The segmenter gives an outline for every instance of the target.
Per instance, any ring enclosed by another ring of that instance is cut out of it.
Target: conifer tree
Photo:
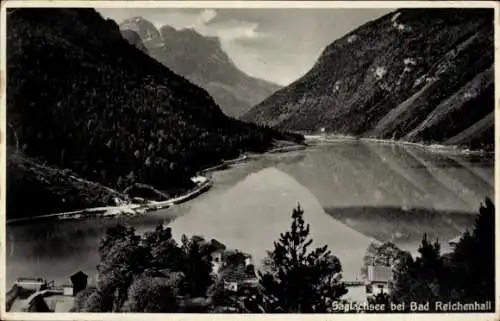
[[[425,236],[419,249],[420,257],[414,260],[411,258],[403,262],[397,267],[395,275],[395,284],[391,296],[391,301],[408,302],[412,301],[424,303],[438,300],[443,301],[456,301],[467,303],[492,301],[492,307],[494,307],[495,291],[495,206],[488,197],[480,207],[473,230],[465,232],[452,253],[444,256],[440,255],[440,247],[437,241],[433,243],[429,242]]]
[[[430,242],[425,233],[418,251],[420,255],[414,260],[411,258],[407,258],[397,267],[395,275],[395,280],[391,296],[391,300],[395,302],[414,302],[424,304],[428,302],[434,302],[437,300],[442,300],[445,296],[445,290],[447,289],[442,287],[445,270],[440,252],[440,246],[438,242]]]
[[[100,263],[97,267],[99,278],[97,286],[103,300],[108,311],[119,311],[127,298],[127,294],[128,288],[132,282],[134,276],[142,271],[147,263],[145,250],[140,245],[140,237],[136,235],[134,229],[120,225],[115,226],[117,227],[109,228],[99,245]]]
[[[212,271],[210,246],[204,239],[196,236],[194,236],[189,240],[184,234],[181,243],[182,258],[180,264],[180,270],[184,273],[185,277],[184,280],[183,293],[192,297],[201,297],[205,296],[209,287],[214,283],[211,275]]]
[[[268,253],[267,264],[264,272],[259,272],[259,281],[262,288],[263,300],[261,307],[265,307],[266,312],[282,312],[299,313],[328,312],[333,302],[339,300],[347,291],[344,285],[340,282],[341,264],[337,257],[331,254],[326,245],[312,250],[308,249],[313,241],[309,236],[310,230],[309,224],[306,224],[303,218],[304,213],[299,204],[292,212],[292,222],[290,230],[280,235],[280,239],[274,243],[274,250]]]
[[[456,247],[452,255],[451,261],[452,269],[451,277],[454,285],[453,290],[458,299],[464,302],[483,301],[494,300],[495,284],[495,209],[494,205],[490,199],[486,198],[485,202],[480,207],[472,233],[466,232],[462,237]]]

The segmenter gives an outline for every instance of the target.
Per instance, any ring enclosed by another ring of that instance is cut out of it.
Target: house
[[[249,254],[238,252],[229,252],[224,262],[223,267],[220,273],[220,278],[223,280],[225,289],[235,292],[239,291],[241,288],[249,286],[254,286],[258,283],[258,279],[256,273],[252,260],[252,258]]]
[[[462,235],[460,235],[452,239],[448,242],[451,248],[452,246],[453,250],[458,244],[461,240],[462,239]]]
[[[390,285],[393,280],[393,272],[391,266],[377,265],[369,265],[367,269],[366,292],[368,296],[372,295],[376,295],[381,293],[390,294]]]
[[[72,295],[74,296],[84,289],[86,289],[88,281],[88,276],[84,273],[81,271],[79,271],[70,276],[70,279],[72,283]],[[69,293],[69,291],[67,288],[66,292]]]
[[[49,282],[41,278],[21,278],[16,281],[15,286],[19,288],[17,295],[11,299],[9,310],[15,312],[69,312],[73,305],[75,297],[77,294],[87,288],[88,276],[81,271],[79,271],[70,276],[71,285],[55,286],[53,281]]]
[[[73,296],[74,292],[73,286],[71,285],[64,285],[62,286],[63,290],[63,295],[68,296]]]
[[[207,178],[203,176],[194,176],[196,177],[192,177],[191,180],[194,183],[198,185],[200,185],[206,182],[207,180]]]
[[[212,272],[218,279],[222,281],[225,289],[236,292],[244,285],[245,286],[252,285],[257,283],[257,279],[251,255],[234,250],[228,250],[224,244],[214,239],[212,239],[210,243],[212,248]]]
[[[241,264],[236,266],[227,266],[221,273],[221,277],[223,281],[225,289],[231,291],[236,292],[243,287],[248,286],[252,286],[257,284],[257,277],[253,265],[247,265]]]

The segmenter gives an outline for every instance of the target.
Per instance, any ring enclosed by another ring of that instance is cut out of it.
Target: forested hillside
[[[188,187],[192,184],[188,178],[201,168],[238,155],[245,150],[262,151],[270,147],[275,139],[284,137],[273,131],[242,123],[226,117],[206,91],[190,83],[124,40],[117,25],[113,21],[104,19],[93,9],[52,9],[21,9],[9,10],[7,18],[7,93],[8,145],[16,151],[17,155],[29,157],[34,162],[62,170],[68,169],[81,178],[116,189],[122,190],[136,182],[149,184],[168,192]],[[8,179],[9,187],[20,166],[9,166]],[[9,202],[8,216],[25,215],[17,213],[15,204]],[[17,193],[31,190],[27,187],[19,189],[21,181],[16,176]],[[19,160],[8,154],[8,164]],[[76,202],[70,207],[80,207]],[[24,199],[34,196],[26,194]]]

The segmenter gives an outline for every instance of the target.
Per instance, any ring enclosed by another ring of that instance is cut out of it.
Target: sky
[[[395,9],[312,9],[302,8],[298,9],[290,8],[244,9],[211,9],[193,8],[189,9],[169,8],[96,8],[104,17],[114,19],[118,24],[127,18],[140,16],[150,21],[158,28],[164,25],[169,25],[177,29],[188,28],[193,28],[203,35],[219,37],[223,48],[228,54],[239,69],[252,76],[274,82],[282,85],[286,85],[299,78],[310,69],[326,46],[362,24],[386,14]]]

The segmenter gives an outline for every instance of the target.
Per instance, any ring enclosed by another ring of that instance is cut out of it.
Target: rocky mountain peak
[[[280,88],[278,85],[259,79],[250,76],[241,71],[234,63],[227,53],[223,49],[219,37],[205,36],[192,28],[177,29],[169,25],[165,25],[158,29],[151,23],[140,17],[125,19],[120,25],[121,31],[129,29],[137,32],[146,48],[149,55],[175,72],[203,88],[209,92],[227,115],[238,117],[272,93]],[[126,38],[131,43],[135,45],[137,41]]]

